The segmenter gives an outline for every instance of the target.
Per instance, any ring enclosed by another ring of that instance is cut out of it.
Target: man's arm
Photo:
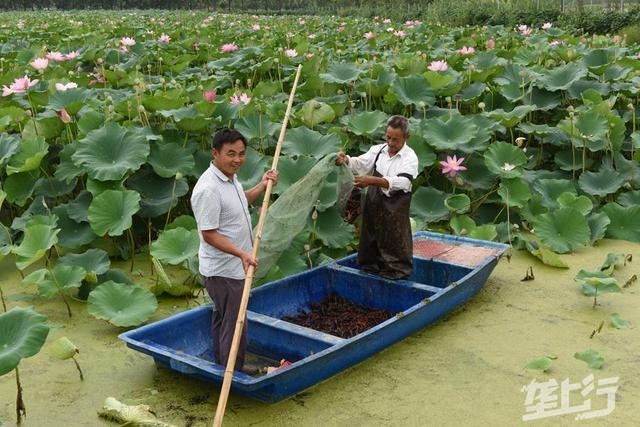
[[[227,237],[219,233],[217,229],[211,230],[203,230],[201,231],[204,241],[219,250],[238,257],[241,259],[245,272],[247,271],[250,265],[257,266],[256,260],[252,256],[250,252],[246,252],[239,248]]]

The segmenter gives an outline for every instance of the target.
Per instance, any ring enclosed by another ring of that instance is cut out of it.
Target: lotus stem
[[[19,371],[18,367],[15,368],[16,378],[17,391],[16,402],[16,408],[17,424],[21,424],[22,415],[26,416],[26,408],[24,402],[22,398],[22,387],[20,381]]]
[[[74,362],[79,373],[80,379],[82,382],[84,379],[83,373],[82,371],[79,364],[74,356],[73,355],[72,359]]]
[[[2,287],[0,287],[0,299],[2,302],[2,304],[4,312],[7,312],[7,308],[2,289]]]
[[[135,245],[135,243],[131,229],[130,227],[127,231],[128,241],[129,239],[130,255],[131,261],[130,272],[133,272],[134,265]]]
[[[165,222],[164,229],[166,229],[167,225],[168,225],[172,208],[173,203],[171,203],[168,210],[167,215]],[[173,184],[171,196],[171,200],[173,201],[175,195],[175,191],[177,183],[177,178],[174,178],[174,182]]]

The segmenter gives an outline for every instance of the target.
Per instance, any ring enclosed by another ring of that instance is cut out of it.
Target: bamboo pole
[[[246,313],[250,291],[254,277],[255,270],[255,266],[249,266],[245,278],[242,297],[230,352],[225,371],[223,383],[215,415],[213,427],[221,427],[225,411],[231,384],[240,341],[245,322]],[[298,82],[302,68],[300,63],[297,70],[289,98],[287,107],[281,128],[275,151],[271,169],[276,170],[282,145],[284,138]],[[270,199],[273,184],[272,180],[268,180],[266,189],[253,243],[252,256],[255,260],[257,256]]]

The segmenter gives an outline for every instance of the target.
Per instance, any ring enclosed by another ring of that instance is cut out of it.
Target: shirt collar
[[[407,152],[407,142],[405,142],[401,149],[394,155],[394,157],[397,156],[402,157],[403,154]],[[391,158],[391,156],[389,156],[389,149],[388,144],[385,144],[383,151],[384,152]]]
[[[210,167],[212,171],[221,181],[230,182],[235,182],[236,175],[234,173],[234,179],[233,181],[229,179],[226,175],[215,166],[213,162],[210,162]]]

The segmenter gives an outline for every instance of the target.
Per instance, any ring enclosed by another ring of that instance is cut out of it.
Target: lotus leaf
[[[591,236],[590,243],[593,244],[597,241],[601,240],[605,235],[608,227],[611,221],[605,212],[599,212],[590,214],[587,220],[591,231]]]
[[[569,192],[564,192],[556,199],[560,207],[570,207],[574,208],[580,212],[583,216],[587,216],[593,208],[593,203],[588,197],[584,196],[577,196],[576,194]]]
[[[181,263],[188,259],[197,255],[200,243],[198,230],[188,230],[180,227],[175,229],[169,230],[162,232],[156,241],[152,243],[150,252],[152,256],[162,262],[176,265]]]
[[[235,129],[242,133],[248,141],[252,141],[257,140],[262,141],[272,137],[277,133],[280,128],[278,124],[271,122],[268,117],[262,114],[254,113],[240,119],[235,123]]]
[[[546,372],[551,368],[552,360],[548,357],[544,356],[538,358],[532,359],[527,362],[525,366],[526,369],[530,369],[535,370]]]
[[[465,194],[455,194],[447,197],[444,202],[445,206],[451,211],[460,214],[467,212],[469,210],[471,201],[469,197]]]
[[[583,78],[587,75],[587,70],[579,64],[573,62],[553,69],[543,74],[537,82],[544,88],[550,91],[566,90],[573,84]]]
[[[30,139],[23,139],[17,151],[11,158],[6,167],[7,174],[10,175],[21,172],[28,172],[39,168],[42,160],[47,153],[48,145],[43,137],[41,136]]]
[[[20,137],[16,134],[12,134],[2,133],[0,136],[0,168],[4,168],[14,154],[19,151],[20,145]]]
[[[164,178],[172,178],[179,174],[183,176],[189,175],[195,165],[195,162],[191,150],[182,147],[175,143],[153,143],[151,147],[148,161],[151,165],[156,174]]]
[[[80,287],[81,283],[85,276],[86,272],[82,267],[58,264],[51,270],[43,269],[37,270],[26,276],[23,280],[23,285],[37,285],[39,294],[46,298],[50,298],[66,290]]]
[[[287,190],[292,185],[307,174],[318,160],[308,156],[298,156],[295,159],[289,156],[285,156],[280,159],[278,166],[279,173],[278,184],[273,189],[274,194],[280,194]]]
[[[165,214],[177,204],[180,197],[184,196],[188,191],[188,185],[185,179],[173,179],[160,177],[150,168],[145,166],[139,170],[128,179],[126,183],[129,188],[135,190],[141,197],[138,215],[145,218],[153,218]]]
[[[108,122],[104,127],[90,132],[85,138],[79,141],[78,147],[72,156],[72,160],[78,165],[83,167],[91,178],[102,181],[115,180],[120,180],[129,172],[137,170],[146,160],[150,150],[146,137],[134,128],[124,128],[113,122]]]
[[[601,369],[604,364],[604,358],[596,351],[590,349],[582,352],[576,352],[574,355],[575,358],[583,361],[587,363],[590,368],[595,369]]]
[[[341,248],[346,246],[352,242],[353,236],[354,226],[344,221],[337,208],[333,207],[319,214],[314,231],[318,238],[326,245],[333,248]]]
[[[16,256],[16,265],[21,271],[27,267],[41,258],[58,241],[57,236],[59,229],[54,226],[47,224],[35,224],[25,227],[23,239],[19,246],[14,247],[12,251]]]
[[[81,267],[86,273],[85,279],[93,283],[97,283],[97,276],[106,273],[110,267],[110,260],[107,252],[101,249],[90,249],[80,254],[70,253],[66,254],[57,260],[59,265],[64,265]]]
[[[82,107],[86,100],[91,95],[91,91],[83,88],[75,88],[62,91],[57,91],[50,97],[48,106],[52,109],[57,110],[65,109],[70,115],[75,115]]]
[[[535,256],[539,259],[545,264],[553,267],[560,268],[569,268],[569,265],[564,262],[560,257],[560,256],[547,247],[537,242],[524,239],[525,243],[525,247],[529,253]]]
[[[27,358],[33,356],[39,352],[47,337],[49,332],[49,328],[46,324],[46,317],[29,308],[16,307],[0,315],[0,376],[8,373],[15,369],[23,358]]]
[[[321,123],[330,123],[336,118],[336,114],[332,107],[326,103],[313,99],[306,102],[300,110],[303,123],[307,126],[312,128]]]
[[[107,190],[94,197],[89,207],[88,214],[89,223],[94,231],[98,236],[102,236],[106,234],[113,236],[118,236],[131,227],[132,223],[132,217],[140,208],[140,195],[136,191],[126,190]]]
[[[450,219],[449,224],[454,233],[458,235],[468,235],[470,231],[476,228],[476,224],[474,220],[470,217],[466,215],[456,215]]]
[[[608,203],[601,209],[611,221],[606,231],[606,236],[615,239],[622,239],[636,242],[640,242],[640,206],[633,206],[625,207],[621,206],[616,203]]]
[[[572,181],[564,179],[545,178],[536,180],[533,184],[533,188],[538,194],[542,196],[542,205],[548,209],[552,209],[560,206],[557,200],[563,193],[567,193],[578,194]]]
[[[608,167],[603,167],[597,172],[588,171],[581,174],[578,183],[582,190],[591,195],[603,197],[609,194],[615,193],[622,187],[625,182],[624,178],[615,170]]]
[[[535,232],[545,244],[558,253],[564,253],[574,251],[578,246],[587,244],[590,241],[591,233],[585,217],[576,209],[568,207],[564,207],[538,216],[534,220],[535,228]]]
[[[502,125],[508,128],[514,127],[516,125],[529,113],[536,110],[536,107],[529,105],[520,105],[507,112],[502,109],[496,109],[491,111],[487,114],[491,119],[499,121]]]
[[[397,78],[391,86],[395,95],[400,103],[404,105],[414,105],[419,108],[425,108],[434,105],[435,101],[434,92],[429,83],[422,75],[414,75],[413,76]]]
[[[58,236],[59,244],[64,247],[72,249],[78,248],[93,241],[97,237],[91,228],[89,223],[86,221],[77,222],[71,218],[70,218],[68,213],[70,209],[68,205],[58,205],[52,210],[58,218],[58,225],[60,229]]]
[[[498,192],[502,200],[507,206],[524,207],[531,198],[531,192],[527,183],[521,179],[517,178],[505,179],[501,180]]]
[[[413,193],[411,207],[411,216],[415,218],[419,228],[423,228],[426,223],[435,222],[449,218],[449,210],[445,205],[447,194],[432,187],[420,187]]]
[[[90,314],[96,318],[105,320],[118,327],[136,326],[144,322],[156,311],[157,305],[157,301],[154,295],[139,285],[132,286],[111,281],[107,281],[96,288],[89,296],[87,309]]]
[[[617,313],[613,313],[609,316],[611,324],[617,329],[624,329],[629,327],[630,323],[630,322],[624,319]]]
[[[320,78],[325,81],[328,82],[341,84],[353,82],[365,71],[353,65],[345,63],[334,63],[336,62],[330,64],[328,68],[327,73],[320,74]]]
[[[335,134],[324,135],[305,127],[299,127],[289,130],[286,134],[282,147],[282,153],[291,156],[303,155],[318,158],[322,157],[326,155],[335,153],[341,149],[341,139]]]
[[[522,174],[522,168],[527,162],[527,158],[524,152],[518,148],[510,144],[500,141],[491,144],[484,154],[484,158],[486,166],[492,173],[500,176],[504,179],[517,178]]]
[[[445,121],[440,118],[435,118],[422,121],[420,129],[423,139],[437,149],[447,151],[454,151],[458,150],[471,141],[476,135],[478,128],[470,118],[459,115],[456,115]]]

